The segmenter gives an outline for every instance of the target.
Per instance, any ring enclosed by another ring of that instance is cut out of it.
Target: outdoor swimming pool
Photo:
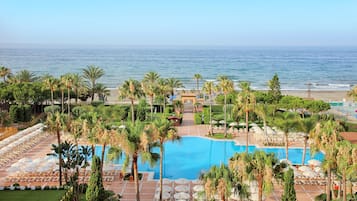
[[[221,141],[198,137],[183,137],[181,142],[167,142],[165,145],[163,173],[163,178],[175,179],[180,178],[197,179],[201,171],[208,170],[213,165],[218,165],[223,162],[227,164],[229,158],[237,152],[245,152],[245,146],[236,146],[233,141]],[[301,164],[303,149],[299,148],[289,148],[289,159],[294,164]],[[274,153],[280,159],[285,159],[285,148],[257,148],[254,146],[249,146],[249,152],[259,149],[270,153]],[[152,168],[147,164],[142,164],[139,159],[139,171],[151,171],[155,172],[155,179],[159,178],[159,164]],[[323,160],[323,153],[318,153],[313,156],[314,159]],[[312,158],[308,148],[305,163]],[[100,156],[101,147],[96,147],[96,154]],[[114,163],[122,163],[122,160],[118,161]]]

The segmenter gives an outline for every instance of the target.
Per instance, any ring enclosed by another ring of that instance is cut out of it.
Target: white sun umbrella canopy
[[[179,185],[175,187],[175,191],[178,192],[188,192],[189,191],[189,187],[186,185]]]
[[[307,166],[302,166],[298,168],[298,170],[303,171],[311,170],[311,168]]]
[[[163,192],[162,195],[162,199],[165,200],[169,199],[171,196],[168,192]],[[160,195],[160,192],[156,192],[158,193],[155,193],[155,199],[159,199]]]
[[[182,199],[183,200],[188,200],[190,198],[190,194],[183,192],[178,193],[174,194],[174,198],[178,200]]]
[[[237,126],[239,124],[236,122],[231,122],[229,125],[230,127]]]
[[[181,178],[174,181],[176,182],[174,183],[182,185],[185,184],[186,184],[190,181],[184,178]]]
[[[204,186],[202,185],[195,185],[193,188],[194,191],[197,192],[204,191]]]
[[[321,162],[320,161],[315,159],[312,159],[308,161],[309,166],[310,165],[317,166],[321,166]]]

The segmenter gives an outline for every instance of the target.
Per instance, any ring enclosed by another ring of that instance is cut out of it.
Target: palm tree
[[[170,92],[170,95],[173,96],[174,96],[174,89],[177,88],[183,88],[184,86],[181,81],[175,78],[168,78],[166,81],[167,86]]]
[[[126,98],[130,99],[131,105],[131,109],[132,123],[135,123],[134,106],[134,101],[138,99],[144,95],[143,91],[142,90],[140,82],[136,80],[130,79],[128,81],[127,79],[119,89],[119,96],[122,98]]]
[[[219,79],[219,83],[218,86],[220,90],[224,95],[224,137],[227,137],[227,128],[226,130],[227,124],[227,96],[228,94],[233,92],[234,90],[234,86],[233,81],[223,76],[222,75]]]
[[[313,130],[310,134],[312,141],[310,145],[312,153],[320,150],[324,151],[325,155],[323,167],[327,172],[327,178],[326,193],[327,197],[326,200],[329,201],[331,200],[330,192],[331,188],[331,171],[336,165],[336,142],[340,141],[340,137],[339,132],[341,131],[341,127],[338,123],[331,120],[324,122],[320,122],[316,124],[315,128]]]
[[[353,147],[353,146],[349,141],[345,140],[336,143],[337,153],[337,158],[336,156],[337,162],[337,172],[340,173],[342,179],[343,191],[343,201],[347,200],[346,196],[347,194],[347,181],[352,178],[356,178],[357,174],[357,163],[353,163],[355,162],[352,160],[357,160],[353,158],[353,154],[354,150],[353,150],[354,148],[356,152],[357,146]]]
[[[63,131],[66,125],[66,120],[64,115],[58,112],[54,113],[48,113],[46,124],[49,131],[55,134],[56,134],[57,138],[58,147],[59,165],[59,185],[62,186],[62,168],[61,145],[61,131]]]
[[[150,104],[151,116],[151,120],[153,120],[153,103],[155,94],[157,90],[157,82],[160,77],[160,76],[158,73],[154,72],[148,72],[145,76],[143,80],[142,85],[143,90],[150,98]]]
[[[92,155],[95,155],[95,143],[96,145],[98,143],[98,139],[97,130],[99,130],[101,126],[101,119],[99,118],[97,113],[92,111],[86,113],[80,117],[83,121],[83,135],[86,136],[91,145]]]
[[[356,85],[349,91],[348,92],[348,96],[352,97],[354,100],[357,100],[357,85]]]
[[[105,85],[101,83],[97,83],[96,86],[95,90],[98,95],[100,101],[106,102],[105,101],[107,96],[108,97],[110,95],[110,91]]]
[[[144,123],[138,121],[134,123],[130,122],[126,124],[124,129],[119,130],[119,134],[115,135],[115,139],[113,139],[112,143],[120,146],[125,154],[125,161],[123,165],[123,169],[125,170],[131,157],[132,161],[132,175],[134,175],[135,188],[136,192],[136,200],[140,201],[139,187],[138,176],[138,158],[140,155],[143,161],[149,161],[150,165],[154,165],[158,158],[158,154],[152,153],[153,144],[151,143],[153,138],[150,132],[145,127]]]
[[[6,77],[11,74],[11,70],[8,68],[4,66],[0,66],[0,77],[3,77],[3,81],[5,84],[6,80]]]
[[[297,129],[303,132],[304,132],[304,146],[302,158],[302,165],[304,165],[305,161],[306,154],[307,142],[309,138],[309,136],[313,129],[315,128],[316,122],[315,120],[311,118],[304,118],[306,119],[301,118],[300,117],[298,121],[300,125]]]
[[[70,110],[70,98],[71,100],[70,94],[72,93],[70,93],[73,86],[73,75],[69,73],[68,73],[64,75],[63,74],[62,80],[64,85],[67,89],[67,102],[68,100],[67,104],[68,104],[67,108],[68,112],[68,116],[70,116],[71,111]]]
[[[16,76],[16,77],[19,81],[21,83],[28,82],[32,82],[37,80],[37,78],[34,73],[31,72],[27,70],[22,70],[18,72],[17,72],[15,76]]]
[[[89,67],[88,65],[86,69],[82,69],[83,73],[83,77],[89,82],[89,86],[88,87],[90,91],[91,101],[95,100],[94,99],[95,90],[96,86],[96,81],[104,75],[104,70],[97,66],[91,65]]]
[[[297,129],[299,125],[298,124],[296,113],[288,112],[284,112],[277,117],[279,118],[275,118],[274,122],[273,122],[275,126],[279,129],[283,131],[284,135],[285,146],[286,156],[286,160],[288,160],[288,156],[289,138],[289,132],[290,132]]]
[[[268,154],[263,151],[256,151],[252,154],[244,153],[236,153],[229,161],[229,166],[232,171],[239,177],[244,181],[249,181],[256,180],[258,185],[258,200],[261,201],[263,196],[263,192],[266,194],[270,193],[273,189],[273,185],[272,180],[274,176],[274,171],[273,167],[278,163],[277,158],[272,154]]]
[[[209,95],[210,103],[210,133],[213,134],[212,117],[212,96],[214,92],[216,87],[215,86],[213,82],[214,81],[207,81],[209,82],[205,82],[202,90]]]
[[[204,183],[204,186],[207,200],[214,200],[215,193],[219,196],[221,201],[227,201],[230,196],[232,192],[232,188],[236,192],[238,188],[242,186],[240,182],[237,179],[234,174],[226,165],[222,164],[219,166],[215,166],[217,165],[212,166],[209,171],[202,175],[202,179]]]
[[[75,98],[75,102],[77,105],[79,96],[80,91],[85,89],[84,85],[84,81],[82,77],[77,73],[73,73],[75,74],[72,74],[72,84],[73,90],[76,96]]]
[[[194,77],[193,77],[196,81],[196,88],[198,91],[198,93],[200,89],[199,86],[199,80],[203,79],[202,78],[202,75],[200,74],[194,74]]]
[[[162,184],[163,170],[164,150],[164,143],[167,141],[176,141],[180,140],[180,136],[178,136],[175,127],[173,127],[171,122],[166,119],[162,118],[159,118],[151,124],[151,128],[153,133],[153,138],[159,142],[160,154],[160,200],[162,200]]]
[[[256,105],[255,104],[254,110],[255,114],[256,114],[263,120],[264,132],[265,137],[267,137],[267,120],[269,113],[269,106],[265,103],[261,103]]]
[[[163,111],[165,111],[166,101],[166,97],[170,92],[171,94],[171,90],[167,84],[167,80],[162,78],[159,78],[157,82],[157,87],[156,91],[157,97],[158,95],[161,99],[162,97],[163,103]]]
[[[237,110],[245,113],[246,127],[246,152],[248,152],[249,138],[249,112],[254,110],[254,109],[256,102],[255,96],[253,92],[251,91],[250,84],[249,82],[240,82],[239,85],[240,89],[241,87],[241,92],[238,94],[236,104],[237,102],[236,108],[241,108]]]
[[[44,85],[45,88],[50,90],[51,94],[51,104],[53,107],[54,103],[54,91],[58,88],[59,82],[60,81],[52,76],[47,76],[43,79]]]

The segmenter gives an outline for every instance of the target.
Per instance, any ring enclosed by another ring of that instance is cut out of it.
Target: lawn
[[[0,201],[25,201],[23,200],[30,201],[58,201],[62,197],[65,192],[65,190],[34,190],[36,191],[28,190],[22,190],[24,191],[18,190],[12,190],[14,191],[8,190],[4,190],[6,191],[0,191]]]
[[[215,139],[233,139],[233,138],[232,134],[228,133],[226,138],[225,138],[223,133],[214,133],[214,135],[212,136],[207,136]]]

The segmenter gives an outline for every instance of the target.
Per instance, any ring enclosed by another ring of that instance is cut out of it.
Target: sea
[[[310,86],[312,90],[350,90],[352,86],[357,84],[357,47],[122,47],[118,48],[108,47],[96,47],[46,48],[48,47],[0,48],[0,64],[10,68],[13,73],[26,69],[39,76],[48,73],[58,77],[66,73],[79,73],[89,65],[95,65],[104,69],[105,75],[98,81],[110,88],[116,88],[129,78],[141,80],[147,72],[154,71],[164,78],[174,77],[182,81],[186,89],[196,88],[196,82],[193,78],[194,74],[198,73],[202,75],[200,86],[206,81],[216,81],[218,76],[224,75],[233,80],[236,86],[241,81],[249,81],[253,89],[267,89],[268,82],[276,72],[279,77],[282,90],[305,90]]]

